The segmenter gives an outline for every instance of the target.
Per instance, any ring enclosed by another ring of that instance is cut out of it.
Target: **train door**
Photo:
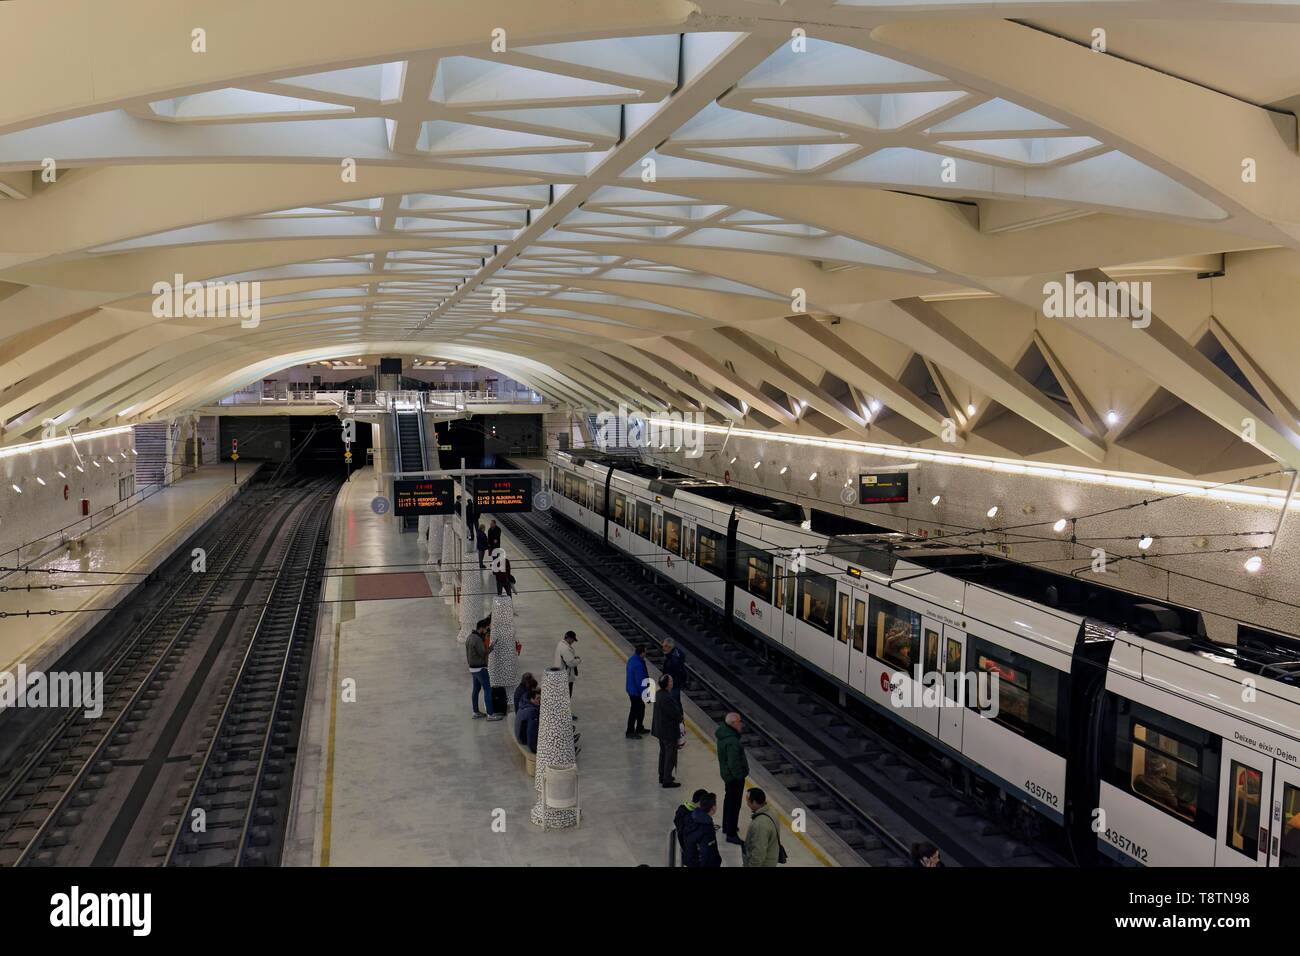
[[[779,629],[774,627],[773,636],[780,640],[781,644],[793,651],[796,644],[796,636],[797,620],[795,616],[797,591],[799,578],[792,565],[785,563],[783,570],[776,572],[784,581],[783,603],[778,607],[774,602],[774,610],[778,612],[780,622]]]
[[[1275,776],[1274,781],[1269,865],[1277,867],[1300,867],[1300,769],[1279,761],[1274,763]]]
[[[1268,864],[1269,855],[1270,796],[1272,792],[1272,759],[1225,739],[1222,743],[1221,772],[1215,866],[1249,867]]]
[[[589,510],[595,510],[596,495],[594,481],[590,480],[586,480],[586,495],[582,506]]]
[[[920,662],[913,661],[911,671],[898,677],[911,682],[911,707],[906,710],[908,718],[924,731],[934,737],[938,736],[939,714],[942,709],[941,690],[933,686],[939,679],[939,664],[941,649],[943,625],[928,617],[922,616],[920,651]],[[921,677],[920,683],[915,682],[918,670]]]
[[[960,753],[962,744],[962,732],[966,699],[964,695],[979,693],[974,686],[967,687],[963,671],[963,661],[965,657],[965,634],[956,628],[945,624],[940,655],[940,669],[943,676],[944,693],[943,704],[939,716],[939,739],[944,743]]]
[[[852,590],[845,582],[836,581],[836,620],[835,641],[832,660],[832,675],[845,683],[849,683],[852,622]]]
[[[864,690],[866,660],[865,647],[865,637],[868,595],[865,590],[854,588],[850,590],[852,619],[850,628],[848,684],[859,692]]]

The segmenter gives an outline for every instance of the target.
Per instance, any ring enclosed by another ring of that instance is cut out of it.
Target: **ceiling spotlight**
[[[1244,567],[1248,573],[1256,573],[1262,568],[1262,558],[1258,555],[1253,555],[1244,562]]]
[[[1105,418],[1108,425],[1113,426],[1117,424],[1119,420],[1119,414],[1113,410],[1109,410],[1106,414]]]
[[[138,457],[138,453],[135,448],[131,448],[130,450],[132,455]]]
[[[19,494],[23,493],[22,488],[16,484],[11,484],[11,486],[15,492]]]
[[[992,518],[996,517],[999,511],[999,507],[995,505],[990,508],[987,512],[987,517]]]
[[[45,486],[46,484],[45,480],[39,476],[36,476],[36,480],[40,485]]]
[[[735,464],[738,458],[738,456],[732,456],[729,461],[729,464]]]
[[[674,451],[675,453],[679,453],[681,451],[681,447],[682,446],[679,445],[675,446]]]
[[[110,455],[106,455],[107,460],[110,462],[114,462],[114,458]]]
[[[881,408],[881,404],[878,400],[873,398],[869,403],[869,408],[872,413],[878,412]]]
[[[100,468],[101,466],[98,460],[92,460],[92,465],[97,468]]]
[[[937,506],[941,499],[941,495],[936,495],[932,497],[930,502],[933,506]]]
[[[1152,536],[1148,535],[1143,535],[1138,542],[1138,546],[1140,550],[1145,551],[1149,549],[1153,543],[1154,540]]]
[[[1058,533],[1064,531],[1067,525],[1067,520],[1064,518],[1060,518],[1053,524],[1053,530]]]
[[[754,462],[753,468],[758,469],[761,465],[761,460],[759,460]]]
[[[811,482],[816,480],[818,476],[819,472],[815,471],[808,476],[808,480]]]
[[[56,470],[58,475],[62,479],[66,479],[67,477],[65,473],[61,470]]]
[[[973,416],[976,414],[977,408],[973,403],[969,403],[966,407],[966,411],[968,416]]]
[[[79,464],[75,466],[75,467],[78,472],[84,474],[84,468]]]
[[[786,474],[788,470],[788,466],[783,466],[780,470],[779,474],[782,475]]]

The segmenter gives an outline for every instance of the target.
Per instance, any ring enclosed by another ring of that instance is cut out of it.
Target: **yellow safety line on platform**
[[[616,645],[607,636],[564,592],[557,588],[553,590],[616,655],[626,662],[628,656]],[[783,814],[778,813],[782,823],[799,842],[824,866],[832,868],[835,864],[804,834],[794,830],[788,818]],[[710,740],[692,720],[684,715],[683,720],[702,743],[716,754],[716,744]]]

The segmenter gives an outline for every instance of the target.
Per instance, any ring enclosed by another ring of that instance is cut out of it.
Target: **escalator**
[[[427,469],[424,437],[423,416],[418,412],[395,412],[393,416],[397,443],[396,461],[400,472],[423,472]],[[403,530],[414,529],[418,526],[418,518],[414,516],[407,516],[402,519]]]

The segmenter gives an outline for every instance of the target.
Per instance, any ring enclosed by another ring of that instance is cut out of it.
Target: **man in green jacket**
[[[743,858],[745,867],[774,867],[778,865],[781,851],[778,825],[767,808],[765,792],[759,788],[751,788],[748,792],[747,803],[752,813],[751,823],[744,841]]]
[[[727,842],[738,845],[743,844],[738,832],[740,808],[745,783],[749,769],[741,738],[742,722],[739,713],[728,713],[715,732],[720,775],[724,783],[725,793],[723,809],[722,830]]]

